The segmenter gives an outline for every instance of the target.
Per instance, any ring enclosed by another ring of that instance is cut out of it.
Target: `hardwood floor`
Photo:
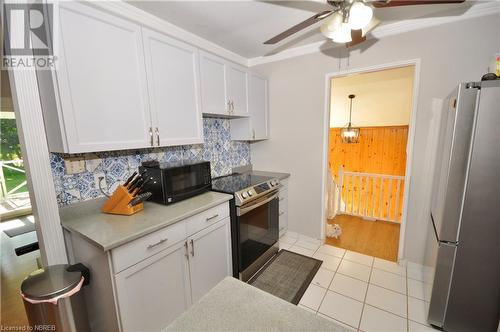
[[[325,243],[346,249],[373,256],[390,261],[397,261],[400,225],[398,224],[382,221],[366,221],[359,217],[346,215],[340,215],[332,219],[328,220],[328,224],[339,224],[342,229],[342,234],[338,239],[326,237]]]
[[[28,324],[23,302],[19,293],[22,280],[30,273],[37,269],[36,259],[39,255],[39,251],[32,252],[19,257],[15,255],[14,248],[36,241],[36,232],[31,232],[9,238],[3,231],[10,221],[0,223],[1,264],[0,285],[1,303],[0,328],[3,330],[9,327],[26,326]]]

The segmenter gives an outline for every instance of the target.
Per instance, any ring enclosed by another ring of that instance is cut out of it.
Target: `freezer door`
[[[445,125],[442,129],[440,147],[437,163],[437,173],[434,182],[434,195],[431,207],[431,219],[438,241],[453,244],[457,243],[460,224],[460,217],[469,160],[478,90],[474,88],[467,88],[466,84],[460,84],[456,93],[456,97],[449,98],[448,111],[445,115],[446,121],[441,122]]]
[[[452,245],[440,245],[438,252],[432,291],[430,305],[429,304],[428,321],[429,323],[438,327],[443,327],[445,318],[447,305],[449,298],[449,291],[453,274],[455,255],[457,247]]]

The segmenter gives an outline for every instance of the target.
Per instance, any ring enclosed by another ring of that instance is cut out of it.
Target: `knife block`
[[[131,215],[143,210],[144,208],[143,202],[133,206],[129,206],[129,202],[134,198],[128,191],[126,187],[120,184],[113,194],[108,199],[105,203],[101,210],[104,213],[124,215]]]

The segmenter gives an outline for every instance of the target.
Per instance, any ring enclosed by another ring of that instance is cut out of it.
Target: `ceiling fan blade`
[[[333,13],[333,11],[323,11],[294,26],[283,32],[264,42],[263,44],[275,44],[284,39],[304,29],[305,28],[310,26],[322,20],[327,17]]]
[[[365,41],[366,39],[366,38],[363,34],[362,28],[358,30],[351,30],[351,42],[346,43],[346,47],[348,48],[359,44]]]
[[[447,4],[462,3],[466,0],[394,0],[386,1],[382,0],[380,1],[375,1],[371,2],[371,5],[376,8],[398,7],[398,6],[421,5],[443,4]]]

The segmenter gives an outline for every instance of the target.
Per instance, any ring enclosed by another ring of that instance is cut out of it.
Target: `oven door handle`
[[[273,196],[268,196],[268,198],[254,202],[249,206],[247,207],[238,207],[237,210],[237,216],[241,216],[263,205],[268,203],[274,199],[278,198],[278,194],[277,192],[272,195]]]

